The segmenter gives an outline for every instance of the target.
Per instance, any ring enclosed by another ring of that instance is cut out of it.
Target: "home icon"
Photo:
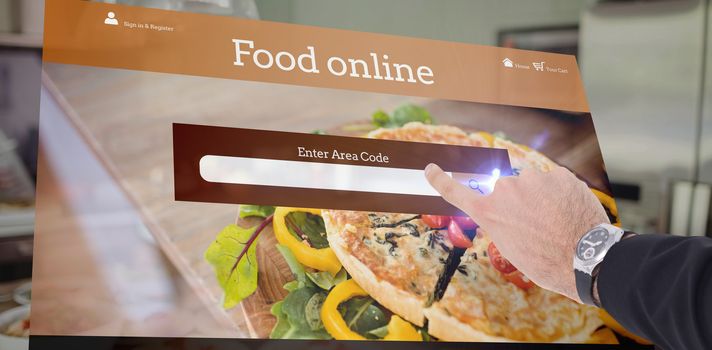
[[[513,61],[508,58],[505,58],[502,62],[505,67],[512,68],[513,66]]]

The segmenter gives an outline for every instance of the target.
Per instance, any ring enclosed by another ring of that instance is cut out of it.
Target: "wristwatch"
[[[593,291],[594,272],[612,246],[621,240],[624,231],[618,227],[608,224],[600,224],[583,235],[576,245],[573,262],[576,286],[577,292],[580,299],[584,304],[596,306],[594,302]]]

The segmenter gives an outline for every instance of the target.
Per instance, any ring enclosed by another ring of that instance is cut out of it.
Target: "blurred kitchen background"
[[[625,228],[644,233],[670,233],[678,235],[712,235],[712,44],[712,10],[709,0],[527,0],[393,0],[389,1],[373,0],[117,0],[108,2],[320,26],[469,43],[565,53],[577,55],[602,151]],[[12,307],[13,291],[30,277],[31,272],[39,103],[40,88],[43,0],[0,0],[0,310]]]

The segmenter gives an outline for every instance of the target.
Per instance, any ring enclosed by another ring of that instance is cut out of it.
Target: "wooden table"
[[[538,110],[358,92],[164,74],[52,64],[45,63],[45,84],[59,102],[71,123],[127,197],[161,249],[219,324],[232,330],[228,336],[242,337],[250,335],[241,309],[223,310],[220,305],[221,292],[211,268],[203,258],[204,251],[221,229],[235,220],[237,205],[176,202],[173,198],[171,124],[175,122],[236,127],[309,132],[316,129],[327,129],[355,121],[368,119],[377,108],[389,111],[406,101],[426,106],[441,124],[463,125],[473,129],[493,131],[502,130],[514,140],[538,147],[557,161],[572,168],[599,187],[602,183],[600,155],[597,151],[596,135],[591,135],[592,126],[580,126],[581,116],[556,115]],[[41,230],[35,234],[38,241],[50,241]],[[206,336],[225,336],[224,331],[216,330],[214,335],[204,332]],[[59,218],[44,217],[46,227]],[[44,259],[40,250],[35,259]],[[133,256],[126,252],[126,260]],[[40,197],[46,194],[39,190]]]

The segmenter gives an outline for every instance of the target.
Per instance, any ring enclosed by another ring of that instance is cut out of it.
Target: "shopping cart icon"
[[[535,68],[535,70],[540,71],[544,71],[544,65],[545,61],[540,61],[542,62],[532,62]]]

